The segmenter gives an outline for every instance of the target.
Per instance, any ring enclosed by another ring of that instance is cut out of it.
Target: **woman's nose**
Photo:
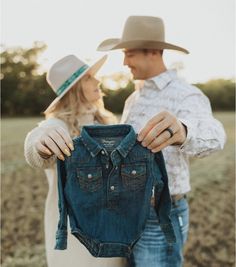
[[[94,83],[96,87],[101,83],[99,80],[95,79]]]

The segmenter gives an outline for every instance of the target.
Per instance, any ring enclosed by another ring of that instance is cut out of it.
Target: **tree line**
[[[46,49],[46,45],[41,43],[34,43],[34,45],[29,49],[18,47],[14,48],[5,48],[1,53],[1,107],[2,116],[37,116],[41,114],[56,96],[54,92],[50,88],[46,81],[46,74],[39,72],[40,65],[37,61],[39,55]],[[205,83],[194,84],[199,88],[208,96],[211,102],[213,110],[225,110],[229,111],[235,109],[235,80],[216,79],[218,80],[211,80]],[[102,83],[102,90],[104,93],[104,100],[106,108],[115,113],[121,113],[123,109],[125,100],[134,90],[134,82],[130,79],[129,79],[125,88],[121,88],[116,90],[112,90],[108,88]]]

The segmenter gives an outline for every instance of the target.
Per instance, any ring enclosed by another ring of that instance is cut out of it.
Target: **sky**
[[[46,71],[57,59],[70,54],[74,54],[84,61],[91,64],[105,54],[96,50],[98,44],[108,38],[121,38],[124,24],[129,15],[147,15],[160,17],[164,20],[166,41],[183,47],[190,51],[189,55],[167,50],[164,54],[165,63],[168,68],[178,65],[182,66],[179,75],[190,83],[203,82],[212,79],[223,78],[228,79],[235,78],[235,0],[229,0],[125,0],[113,1],[107,0],[1,0],[1,43],[7,47],[18,46],[31,48],[35,40],[46,43],[48,47],[39,60]],[[123,55],[121,50],[108,52],[109,58],[98,74],[103,75],[108,75],[118,72],[129,72],[128,68],[123,66]]]

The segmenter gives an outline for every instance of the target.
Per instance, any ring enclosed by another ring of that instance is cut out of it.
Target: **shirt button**
[[[110,168],[109,167],[108,163],[107,165],[106,163],[106,169]]]
[[[88,178],[91,179],[92,178],[92,174],[88,174]]]
[[[116,187],[112,186],[109,188],[113,191],[115,188]]]
[[[136,174],[136,170],[132,170],[131,174],[132,172],[132,175],[134,175]]]
[[[101,153],[104,155],[105,153],[102,149]]]

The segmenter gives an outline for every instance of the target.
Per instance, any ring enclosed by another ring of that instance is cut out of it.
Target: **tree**
[[[211,80],[203,84],[196,84],[197,88],[198,87],[207,95],[211,102],[212,108],[214,110],[234,110],[235,108],[235,81],[231,80],[219,79],[215,79],[217,80]]]
[[[1,82],[2,88],[1,93],[2,99],[2,103],[1,107],[2,111],[2,115],[12,116],[33,115],[38,115],[42,111],[42,107],[50,103],[55,96],[55,95],[46,83],[45,73],[41,75],[37,72],[40,66],[37,62],[38,55],[46,49],[46,44],[35,42],[32,48],[28,49],[18,47],[5,49],[1,54]]]
[[[134,91],[134,83],[131,81],[129,81],[129,82],[125,88],[121,88],[116,90],[111,90],[107,88],[102,88],[103,91],[105,95],[104,98],[104,104],[107,109],[115,113],[122,113],[124,107],[125,101],[130,94]]]
[[[1,53],[1,89],[2,103],[1,107],[3,116],[38,116],[52,101],[56,96],[54,92],[50,88],[46,81],[46,73],[40,74],[39,69],[40,65],[37,61],[39,54],[43,52],[46,48],[46,45],[42,43],[36,42],[31,49],[25,49],[20,47],[4,49]],[[123,73],[116,73],[112,75],[102,77],[102,90],[105,94],[104,99],[105,107],[115,113],[122,113],[125,101],[130,94],[134,91],[134,83],[131,77]],[[203,84],[196,84],[209,98],[211,102],[213,110],[234,110],[235,106],[235,81],[231,80],[218,79],[209,81]],[[114,90],[110,90],[112,84],[118,89]],[[113,83],[106,82],[108,81],[113,81]]]

